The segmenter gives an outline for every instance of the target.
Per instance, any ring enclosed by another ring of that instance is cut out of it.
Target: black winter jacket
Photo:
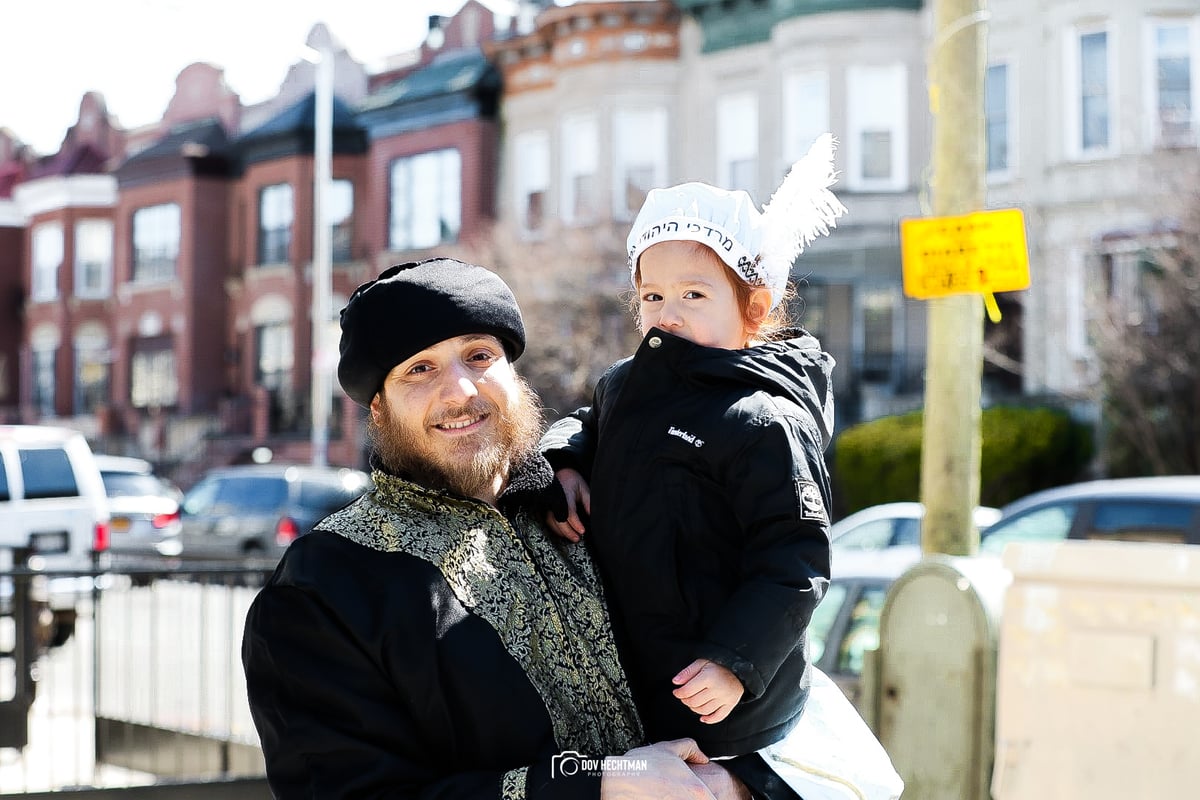
[[[618,659],[596,574],[586,550],[549,535],[540,524],[543,512],[529,502],[550,484],[549,465],[524,465],[495,509],[477,501],[432,491],[376,470],[376,489],[293,543],[248,612],[242,651],[250,708],[261,740],[271,792],[275,798],[397,798],[401,800],[598,800],[602,780],[570,754],[619,755],[642,742],[639,722]],[[799,800],[758,755],[723,763],[764,800]]]
[[[825,593],[830,575],[829,525],[830,485],[823,455],[832,431],[831,357],[806,333],[743,350],[710,349],[653,328],[633,357],[614,364],[597,383],[593,404],[554,424],[543,439],[542,448],[554,468],[573,467],[590,480],[591,516],[586,537],[604,580],[622,657],[649,740],[693,736],[709,756],[744,754],[779,740],[797,723],[809,684],[805,632],[814,609]],[[714,725],[703,723],[672,694],[671,677],[696,658],[706,658],[730,668],[744,684],[745,696],[727,719]]]

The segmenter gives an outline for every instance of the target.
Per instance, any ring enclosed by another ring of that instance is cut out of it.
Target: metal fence
[[[249,713],[240,658],[244,614],[270,567],[186,565],[172,569],[133,569],[59,573],[40,572],[18,556],[0,573],[0,795],[28,795],[66,790],[119,789],[122,796],[146,793],[145,787],[193,787],[170,796],[196,796],[196,786],[225,783],[229,789],[211,797],[267,797],[261,749]]]

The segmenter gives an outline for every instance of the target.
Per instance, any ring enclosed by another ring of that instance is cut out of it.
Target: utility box
[[[905,783],[905,797],[917,800],[988,800],[994,749],[994,710],[998,617],[1009,576],[995,557],[959,557],[929,555],[898,578],[888,592],[881,615],[877,673],[878,735]]]
[[[1003,556],[1012,576],[1002,623],[997,704],[997,746],[993,793],[996,800],[1157,800],[1200,796],[1200,545],[1070,541],[1058,543],[1009,544]]]

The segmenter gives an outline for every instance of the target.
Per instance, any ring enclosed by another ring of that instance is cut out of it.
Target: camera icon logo
[[[562,776],[570,777],[578,774],[581,770],[582,762],[585,757],[580,753],[576,751],[564,751],[551,757],[551,778]]]

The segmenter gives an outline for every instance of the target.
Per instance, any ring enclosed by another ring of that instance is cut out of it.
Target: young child
[[[603,574],[624,663],[650,741],[692,736],[710,758],[752,753],[781,739],[798,722],[809,686],[805,629],[830,580],[829,479],[823,457],[832,429],[831,357],[802,329],[784,329],[783,306],[791,265],[803,247],[828,229],[845,210],[831,192],[833,139],[826,133],[793,169],[760,214],[748,194],[693,182],[650,192],[628,236],[629,263],[642,342],[636,353],[609,368],[596,385],[593,402],[551,426],[541,443],[567,495],[567,509],[550,522],[558,533],[576,542],[584,532]]]

